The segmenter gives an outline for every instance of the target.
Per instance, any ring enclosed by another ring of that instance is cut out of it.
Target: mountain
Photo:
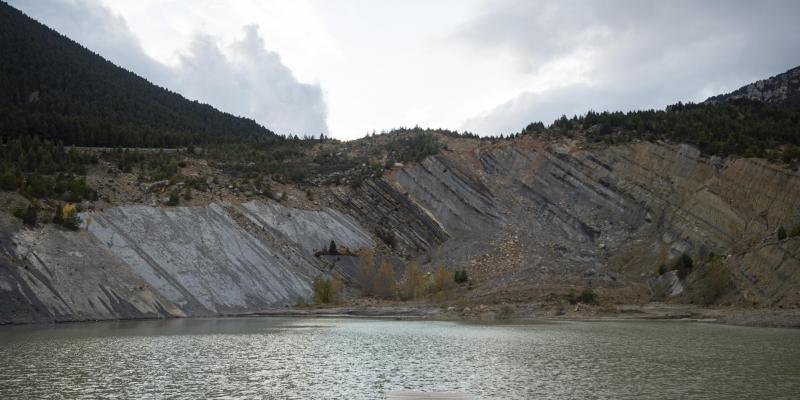
[[[705,103],[710,104],[715,104],[727,102],[731,100],[744,98],[772,104],[778,104],[793,107],[800,107],[800,66],[788,70],[784,73],[746,85],[730,93],[714,96],[706,100]]]
[[[66,37],[32,19],[4,2],[0,2],[0,110],[0,136],[34,135],[71,144],[93,146],[156,147],[173,147],[217,141],[235,140],[245,137],[274,136],[272,132],[253,121],[221,112],[208,105],[188,100],[178,94],[154,85],[133,73],[117,66]]]
[[[400,308],[435,310],[447,317],[480,318],[517,313],[523,316],[647,313],[640,305],[669,303],[668,307],[728,306],[732,309],[800,309],[800,108],[792,107],[798,68],[701,104],[676,104],[659,111],[593,112],[545,125],[537,122],[510,136],[489,139],[444,130],[402,129],[353,141],[281,139],[254,123],[182,98],[108,62],[4,4],[0,8],[0,127],[5,140],[0,149],[0,323],[244,314],[302,304],[314,299],[315,290],[332,291],[339,276],[346,287],[342,296],[352,307],[413,299]],[[203,152],[135,150],[69,149],[33,136],[92,146],[172,146],[203,144]],[[718,316],[718,308],[698,315]]]

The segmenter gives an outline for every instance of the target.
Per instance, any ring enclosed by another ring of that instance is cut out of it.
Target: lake
[[[480,399],[610,399],[743,398],[796,399],[800,390],[800,330],[739,327],[708,323],[668,321],[620,321],[483,324],[474,323],[337,318],[228,318],[62,324],[0,327],[0,398],[105,398],[346,399],[381,399],[386,391],[398,390],[467,392]]]

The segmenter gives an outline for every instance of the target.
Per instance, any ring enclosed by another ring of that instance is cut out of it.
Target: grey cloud
[[[267,51],[255,25],[244,27],[244,38],[224,50],[212,36],[198,34],[180,56],[180,63],[176,68],[163,65],[147,55],[123,18],[114,14],[94,0],[66,0],[48,1],[18,0],[10,2],[13,6],[115,63],[144,77],[152,82],[182,94],[188,98],[210,104],[224,111],[254,119],[277,133],[298,135],[328,133],[326,121],[327,109],[321,89],[318,85],[305,84],[298,81],[284,64],[277,53]]]
[[[754,80],[782,72],[800,63],[800,33],[795,17],[800,14],[800,2],[779,0],[765,2],[727,1],[629,1],[617,0],[594,2],[563,1],[550,3],[508,0],[501,2],[492,2],[481,16],[463,27],[456,37],[489,58],[499,51],[512,55],[517,62],[519,74],[536,74],[547,62],[582,52],[593,53],[587,74],[591,85],[575,85],[544,91],[527,90],[484,114],[467,120],[461,128],[485,134],[517,131],[529,122],[539,120],[548,123],[562,114],[579,114],[590,110],[624,110],[661,107],[679,101],[696,101],[722,90],[730,90]]]

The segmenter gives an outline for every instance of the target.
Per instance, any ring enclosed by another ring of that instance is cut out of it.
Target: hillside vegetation
[[[4,136],[27,135],[63,142],[68,145],[122,147],[170,147],[253,138],[275,137],[272,132],[253,121],[221,112],[208,105],[188,100],[178,94],[154,85],[133,73],[117,66],[55,31],[37,22],[5,3],[0,3],[0,51],[2,58],[0,65],[0,124]]]

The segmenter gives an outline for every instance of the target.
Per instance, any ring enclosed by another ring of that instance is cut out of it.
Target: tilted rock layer
[[[11,216],[0,214],[0,323],[232,314],[256,311],[310,299],[312,278],[335,270],[352,280],[358,260],[350,256],[317,256],[332,241],[352,252],[368,248],[391,253],[431,269],[440,265],[468,270],[476,288],[468,296],[495,301],[534,301],[572,288],[593,287],[607,299],[624,302],[650,300],[655,292],[689,301],[694,288],[705,286],[708,260],[717,259],[724,266],[726,287],[719,300],[736,305],[800,306],[800,238],[778,239],[775,233],[780,225],[790,229],[799,223],[800,179],[795,173],[757,159],[703,157],[691,146],[644,142],[612,146],[588,144],[577,140],[544,141],[527,136],[491,144],[477,140],[442,138],[448,149],[419,163],[392,170],[381,179],[366,181],[357,188],[330,187],[327,206],[316,210],[295,209],[272,201],[166,208],[137,205],[118,206],[93,214],[91,222],[75,233],[47,225],[24,227]],[[686,252],[696,261],[696,270],[681,282],[673,272],[658,271]],[[391,260],[399,276],[404,266],[400,257]]]

